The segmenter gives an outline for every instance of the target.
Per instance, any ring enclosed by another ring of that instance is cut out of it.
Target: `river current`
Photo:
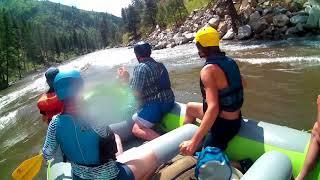
[[[245,102],[242,113],[245,117],[259,121],[264,121],[303,130],[307,130],[311,128],[315,120],[316,114],[316,99],[320,91],[320,37],[307,39],[291,39],[284,41],[259,41],[237,42],[222,42],[221,47],[228,55],[236,59],[242,73],[248,85],[245,91]],[[33,156],[39,152],[43,143],[47,125],[43,123],[36,105],[39,95],[47,90],[43,72],[31,75],[16,83],[9,88],[0,92],[0,179],[10,179],[11,173],[22,161]],[[198,56],[194,44],[188,44],[169,49],[154,51],[152,55],[155,59],[164,63],[169,70],[172,84],[177,101],[185,103],[192,101],[200,102],[199,75],[203,62]],[[75,68],[81,70],[86,83],[110,81],[115,78],[117,68],[124,65],[132,73],[133,68],[137,63],[132,49],[124,48],[117,48],[98,51],[69,61],[58,68]],[[38,179],[45,179],[45,171],[41,171]]]

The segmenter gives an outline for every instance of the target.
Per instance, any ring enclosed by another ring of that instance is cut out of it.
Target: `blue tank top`
[[[218,94],[219,96],[219,103],[220,111],[233,112],[238,110],[242,107],[244,99],[243,94],[243,89],[241,76],[240,71],[238,66],[234,60],[224,55],[226,54],[222,52],[213,55],[208,58],[204,66],[211,64],[218,65],[224,72],[226,76],[228,83],[228,87],[223,89],[219,90]],[[201,77],[200,79],[200,87],[203,99],[203,111],[206,112],[207,108],[206,95],[205,88],[202,82]]]
[[[71,115],[67,114],[63,114],[58,116],[57,128],[57,132],[56,134],[58,143],[60,144],[62,151],[68,160],[76,164],[91,167],[99,166],[111,160],[115,160],[115,154],[117,150],[116,144],[113,132],[110,130],[109,136],[103,138],[98,134],[88,125],[80,122],[86,122],[80,118],[76,118]]]

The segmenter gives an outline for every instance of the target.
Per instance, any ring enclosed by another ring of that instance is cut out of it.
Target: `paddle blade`
[[[15,180],[32,180],[39,172],[41,168],[43,160],[43,158],[42,154],[40,154],[38,155],[33,157],[27,160],[26,160],[22,163],[19,166],[12,174],[12,178]]]

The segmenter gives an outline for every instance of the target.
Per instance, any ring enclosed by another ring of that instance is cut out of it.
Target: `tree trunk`
[[[224,11],[228,12],[227,13],[231,18],[232,28],[235,33],[239,32],[238,31],[238,27],[240,23],[239,17],[237,13],[236,9],[233,3],[233,0],[218,0],[215,5],[214,8],[214,12],[219,15],[223,15],[223,10]],[[220,14],[221,12],[222,14]]]

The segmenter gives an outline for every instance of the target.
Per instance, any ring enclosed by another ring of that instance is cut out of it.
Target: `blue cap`
[[[134,51],[137,57],[150,57],[151,53],[151,45],[149,43],[142,41],[134,45]]]
[[[71,98],[77,96],[83,86],[83,80],[79,71],[75,70],[70,70],[66,71],[60,71],[56,76],[54,80],[54,88],[57,95],[60,101],[61,100],[62,101],[68,98]]]
[[[49,85],[50,88],[54,88],[53,87],[54,80],[56,76],[59,72],[59,69],[55,67],[50,67],[45,73],[46,80],[48,85]]]

